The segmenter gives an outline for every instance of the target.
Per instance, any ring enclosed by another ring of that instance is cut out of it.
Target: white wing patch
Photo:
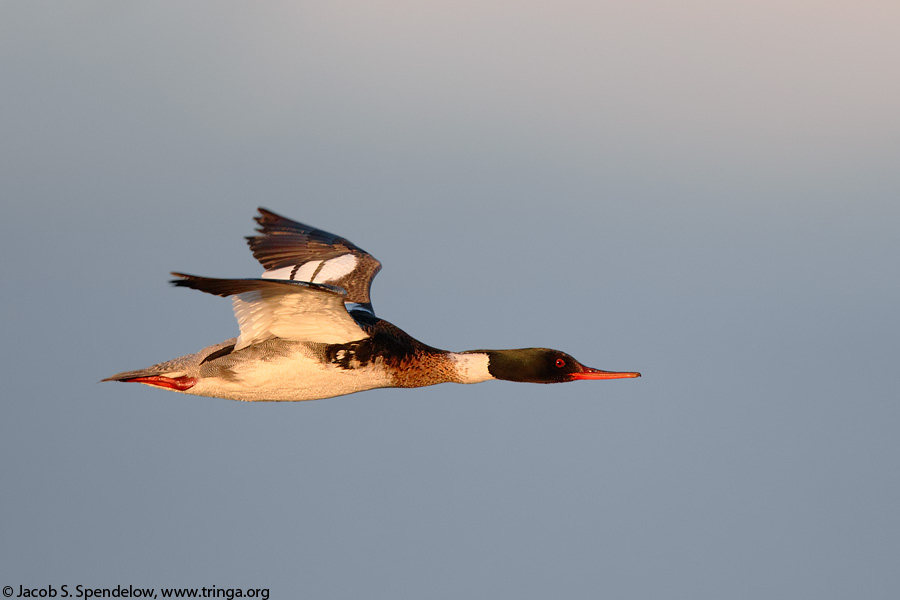
[[[313,260],[302,264],[266,271],[262,275],[263,278],[274,279],[280,279],[307,282],[312,282],[317,270],[319,270],[324,261]]]
[[[325,261],[312,260],[299,265],[284,267],[277,269],[266,271],[262,274],[262,278],[275,279],[282,279],[314,283],[323,283],[334,282],[351,273],[356,267],[359,261],[353,254],[345,254]]]
[[[357,258],[351,254],[346,254],[323,262],[318,272],[313,274],[313,279],[309,281],[315,283],[324,283],[336,281],[352,272],[357,264]]]
[[[293,280],[298,281],[313,282],[313,279],[316,272],[321,266],[323,261],[317,260],[313,260],[302,264],[291,277]]]
[[[331,344],[345,343],[366,338],[367,334],[359,327],[344,307],[344,295],[305,288],[293,288],[285,291],[256,291],[235,295],[233,299],[234,312],[240,326],[240,333],[234,349],[239,350],[255,343],[275,338],[297,341],[317,342]]]
[[[262,278],[271,279],[278,279],[291,280],[293,270],[297,267],[293,266],[290,266],[266,271],[262,274]]]

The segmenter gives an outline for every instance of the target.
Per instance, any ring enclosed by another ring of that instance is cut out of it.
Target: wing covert
[[[219,279],[172,273],[182,279],[172,280],[173,285],[190,288],[225,297],[232,296],[234,312],[240,326],[240,333],[235,346],[236,350],[273,338],[279,338],[288,340],[339,344],[366,338],[368,335],[345,309],[345,290],[333,286],[305,282],[264,279]]]

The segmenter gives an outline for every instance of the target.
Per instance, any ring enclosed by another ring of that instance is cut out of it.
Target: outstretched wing
[[[260,207],[256,218],[260,235],[246,237],[254,257],[266,268],[263,278],[327,284],[347,290],[346,302],[360,304],[364,310],[371,312],[370,288],[372,280],[382,266],[378,260],[348,240],[332,234],[283,217]]]
[[[369,337],[347,311],[344,304],[346,292],[334,286],[304,282],[266,279],[224,279],[200,277],[178,273],[171,274],[181,279],[171,281],[175,286],[187,287],[223,297],[233,296],[233,308],[240,327],[240,333],[235,346],[235,351],[272,338],[331,344],[347,343]]]

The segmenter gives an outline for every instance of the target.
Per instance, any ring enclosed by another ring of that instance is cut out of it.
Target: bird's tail
[[[100,380],[103,381],[137,382],[178,391],[186,391],[196,384],[200,376],[200,366],[211,357],[223,353],[227,354],[234,346],[234,339],[204,349],[194,354],[187,355],[141,369],[122,372]]]
[[[144,369],[120,373],[101,380],[102,381],[136,382],[179,391],[184,391],[194,386],[197,382],[197,378],[186,376],[171,377],[166,375],[150,374],[150,369]]]

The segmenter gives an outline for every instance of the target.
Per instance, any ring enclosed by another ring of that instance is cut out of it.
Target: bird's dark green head
[[[641,377],[639,372],[615,372],[603,371],[584,366],[568,354],[557,350],[542,348],[526,348],[524,349],[498,350],[484,350],[472,351],[485,353],[489,356],[488,371],[494,378],[511,381],[537,383],[557,383],[585,379],[608,379]]]

